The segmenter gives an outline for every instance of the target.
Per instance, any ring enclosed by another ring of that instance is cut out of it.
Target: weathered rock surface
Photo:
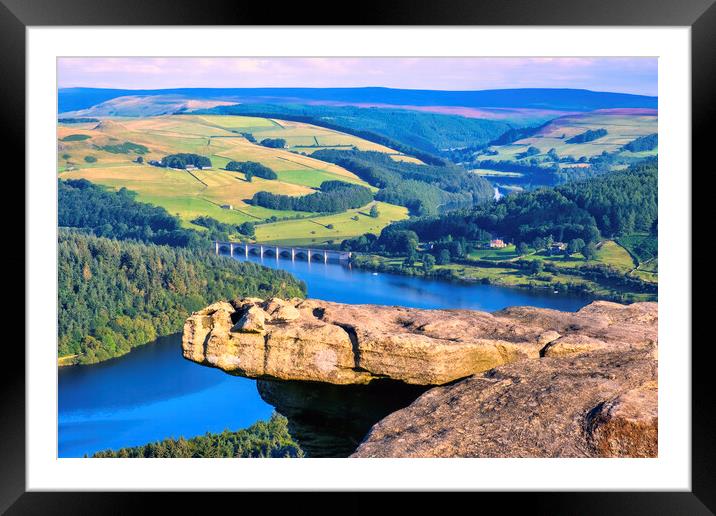
[[[621,351],[652,349],[656,346],[656,303],[636,303],[628,306],[596,301],[574,314],[529,307],[514,307],[494,313],[465,310],[429,310],[369,305],[348,305],[315,300],[245,299],[216,303],[192,315],[185,323],[182,345],[185,358],[222,369],[230,373],[255,378],[325,382],[335,384],[366,384],[377,379],[390,379],[418,385],[441,385],[520,360],[567,356],[598,351]]]
[[[388,416],[375,425],[352,456],[357,457],[653,457],[657,455],[657,363],[649,351],[630,351],[621,353],[601,353],[560,358],[546,358],[510,364],[447,386],[432,388],[407,407]]]
[[[367,305],[346,305],[315,300],[246,299],[215,303],[186,320],[183,338],[184,357],[234,374],[257,378],[261,396],[288,417],[291,431],[311,456],[342,456],[367,457],[653,457],[657,455],[657,346],[658,308],[656,303],[617,304],[597,301],[574,313],[529,307],[514,307],[493,313],[464,310],[429,310]]]

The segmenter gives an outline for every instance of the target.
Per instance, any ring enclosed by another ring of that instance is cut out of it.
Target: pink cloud
[[[80,86],[137,89],[153,89],[187,87],[346,87],[377,86],[414,89],[464,90],[540,87],[575,88],[657,95],[657,58],[596,58],[592,57],[494,58],[284,58],[258,57],[226,58],[60,58],[58,64],[60,87]]]

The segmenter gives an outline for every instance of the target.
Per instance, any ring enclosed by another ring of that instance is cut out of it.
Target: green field
[[[319,170],[296,169],[298,170],[285,170],[277,171],[278,179],[284,182],[305,186],[313,188],[318,188],[324,181],[339,180],[367,186],[366,183],[360,180],[343,176],[330,172]]]
[[[515,245],[509,245],[503,248],[478,249],[471,252],[468,256],[468,258],[476,260],[486,260],[497,261],[514,259],[519,257]]]
[[[301,245],[317,245],[336,244],[346,238],[367,233],[378,234],[385,226],[391,222],[404,219],[408,216],[406,208],[375,201],[378,207],[379,213],[379,218],[373,218],[368,215],[372,204],[364,207],[347,211],[343,213],[258,225],[256,229],[256,240],[260,242]]]
[[[393,150],[353,136],[310,125],[255,117],[233,116],[174,115],[140,118],[108,118],[79,128],[74,124],[58,125],[58,176],[64,179],[85,179],[114,189],[125,188],[137,192],[139,201],[161,206],[180,218],[183,226],[201,229],[190,221],[201,215],[208,216],[225,223],[259,222],[270,218],[309,217],[317,214],[275,210],[252,205],[247,202],[258,190],[287,195],[305,195],[313,192],[326,180],[341,180],[375,189],[342,167],[284,149],[267,148],[250,142],[239,133],[250,132],[259,140],[264,137],[302,138],[312,143],[339,144],[346,142],[359,148],[397,154]],[[381,216],[370,223],[353,221],[345,214],[322,217],[330,220],[323,225],[335,224],[336,230],[328,230],[319,224],[293,220],[275,229],[262,229],[258,238],[265,236],[271,240],[294,238],[332,240],[355,236],[368,231],[378,232],[391,221],[405,217],[403,208],[382,204]],[[212,169],[188,171],[155,167],[145,164],[151,160],[159,160],[166,155],[180,152],[201,154],[212,159]],[[278,179],[270,181],[255,177],[248,183],[242,173],[222,170],[229,161],[256,161],[277,172]],[[131,149],[141,148],[144,164],[134,163],[139,154]],[[84,156],[96,157],[96,162],[87,163]],[[221,205],[231,205],[232,209],[223,209]]]
[[[484,169],[476,168],[478,169],[472,169],[469,171],[484,177],[497,177],[495,178],[505,177],[516,178],[525,176],[519,172],[499,171]]]
[[[564,272],[555,273],[543,272],[537,275],[532,274],[530,270],[522,270],[506,267],[483,267],[461,264],[435,265],[430,272],[429,276],[446,277],[460,281],[475,283],[487,283],[496,285],[544,290],[558,294],[564,285],[569,285],[573,288],[581,288],[588,289],[592,295],[602,298],[612,299],[622,295],[628,296],[630,302],[656,300],[655,295],[610,288],[581,276]],[[415,275],[423,275],[421,262],[417,261],[414,268],[407,270],[403,267],[403,258],[391,258],[375,255],[360,256],[357,263],[359,267],[371,270],[399,272]]]
[[[513,244],[501,249],[480,249],[470,253],[469,258],[475,260],[487,260],[496,261],[521,259],[526,260],[542,260],[558,267],[573,268],[585,265],[605,264],[625,272],[632,270],[636,266],[630,255],[622,246],[611,240],[605,240],[598,245],[595,259],[587,261],[579,254],[566,257],[561,254],[549,255],[545,250],[537,253],[530,249],[527,254],[519,256]]]
[[[639,137],[658,132],[658,118],[655,114],[639,112],[630,113],[623,110],[605,110],[569,115],[557,118],[540,130],[537,134],[506,145],[490,147],[498,155],[483,155],[478,158],[499,161],[518,161],[517,155],[532,147],[538,148],[540,153],[530,157],[538,160],[542,166],[548,166],[555,163],[546,156],[550,149],[554,149],[560,157],[570,157],[578,159],[582,157],[590,158],[601,154],[605,151],[609,153],[617,152],[625,158],[641,158],[657,155],[658,149],[637,153],[621,150],[622,146]],[[571,137],[589,130],[595,130],[601,128],[607,129],[607,135],[589,142],[576,144],[569,144],[565,142]],[[496,176],[495,171],[482,171],[475,169],[478,174]],[[561,168],[579,166],[571,163],[557,163]]]
[[[352,135],[313,125],[299,122],[243,116],[196,115],[197,117],[213,127],[217,128],[228,129],[235,132],[242,132],[251,133],[258,142],[267,138],[280,138],[287,141],[288,150],[298,153],[310,154],[320,149],[328,148],[347,149],[357,148],[358,150],[384,152],[391,155],[395,159],[421,162],[415,158],[403,155],[387,147]]]

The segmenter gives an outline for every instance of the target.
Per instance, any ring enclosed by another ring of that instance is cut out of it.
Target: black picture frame
[[[401,0],[384,3],[365,0],[357,6],[312,2],[310,11],[302,4],[278,3],[273,10],[261,2],[160,0],[0,0],[0,48],[4,73],[0,86],[0,108],[4,128],[11,128],[4,140],[10,149],[25,149],[25,30],[28,26],[197,25],[392,25],[632,26],[691,26],[692,60],[692,143],[694,169],[709,170],[709,124],[713,125],[716,79],[716,0],[598,0],[515,0],[430,2]],[[686,492],[479,493],[480,509],[496,505],[503,509],[523,505],[536,514],[710,514],[716,511],[716,474],[714,391],[710,384],[711,365],[707,341],[692,346],[692,491]],[[0,511],[10,514],[101,513],[128,513],[147,508],[148,497],[157,497],[167,511],[172,504],[189,511],[192,505],[184,494],[68,493],[25,492],[25,352],[21,347],[7,342],[3,353],[5,365],[1,378],[0,449]],[[352,493],[341,503],[347,512],[365,512],[358,507],[375,507],[374,494]],[[278,497],[270,495],[271,506],[284,500],[293,507],[309,507],[322,513],[321,506],[303,501],[307,494]],[[209,494],[212,507],[218,507],[231,494]],[[423,505],[423,496],[413,495],[412,500]],[[242,504],[252,499],[241,493]],[[322,506],[331,511],[331,502]],[[14,160],[25,156],[17,152]],[[685,353],[691,343],[684,342]],[[684,175],[691,171],[673,171]],[[33,272],[25,268],[26,277]]]

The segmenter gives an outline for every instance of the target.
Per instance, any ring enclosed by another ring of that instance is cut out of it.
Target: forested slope
[[[287,419],[275,413],[268,421],[260,421],[245,429],[233,432],[228,430],[217,434],[209,433],[189,439],[180,438],[176,439],[171,438],[141,446],[102,451],[95,454],[95,458],[276,458],[303,457],[303,452],[288,433]]]
[[[382,153],[367,151],[350,151],[325,149],[314,152],[313,157],[336,164],[352,172],[371,185],[380,189],[375,196],[376,200],[407,207],[415,215],[423,215],[436,214],[446,207],[471,207],[491,200],[494,196],[494,190],[488,181],[457,166],[422,165],[396,161]]]
[[[250,263],[242,263],[204,251],[113,240],[61,229],[59,234],[58,262],[59,356],[77,355],[76,362],[91,363],[128,353],[133,347],[152,341],[158,336],[178,332],[190,313],[218,300],[244,296],[270,297],[274,295],[283,297],[304,296],[305,287],[286,272],[273,270]]]
[[[506,196],[498,202],[468,211],[453,212],[437,217],[428,217],[395,223],[384,230],[406,229],[414,231],[421,240],[437,240],[448,235],[457,238],[476,239],[483,231],[518,242],[532,242],[533,238],[551,236],[557,241],[567,241],[577,237],[589,243],[601,237],[613,237],[638,232],[653,232],[658,215],[658,170],[656,160],[650,160],[626,170],[566,184],[556,188],[543,188],[530,192]]]

